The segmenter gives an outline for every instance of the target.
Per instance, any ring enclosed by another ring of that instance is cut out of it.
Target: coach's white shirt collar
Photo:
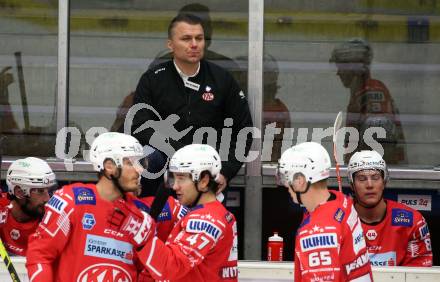
[[[193,77],[194,77],[199,74],[200,68],[200,63],[199,61],[197,69],[195,73],[191,75],[187,75],[184,73],[183,72],[177,65],[173,59],[173,61],[174,65],[177,71],[181,77],[184,81],[188,80],[188,78]]]

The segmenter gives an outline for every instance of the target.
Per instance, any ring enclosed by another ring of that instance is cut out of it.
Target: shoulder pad
[[[150,212],[150,208],[147,204],[142,201],[138,199],[134,199],[133,202],[137,208],[144,212],[148,213]]]

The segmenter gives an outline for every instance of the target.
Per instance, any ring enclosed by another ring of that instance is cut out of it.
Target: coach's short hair
[[[168,27],[168,37],[170,40],[172,36],[172,32],[177,23],[182,22],[183,22],[194,25],[200,24],[202,27],[203,29],[203,23],[202,19],[197,16],[196,16],[192,14],[182,13],[173,18]]]

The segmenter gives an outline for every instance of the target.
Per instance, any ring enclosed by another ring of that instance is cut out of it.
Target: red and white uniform
[[[362,142],[363,127],[377,126],[384,126],[389,143],[385,142],[381,143],[385,150],[385,159],[388,163],[393,164],[402,163],[405,159],[405,150],[402,146],[405,142],[402,126],[399,117],[399,110],[394,106],[394,101],[387,87],[379,80],[368,78],[365,82],[364,86],[350,97],[349,103],[347,107],[347,119],[346,126],[356,128],[360,133],[360,139]],[[383,117],[389,120],[392,125],[377,125],[373,124],[368,126],[368,118]],[[368,145],[361,142],[358,149],[371,149]],[[347,161],[351,157],[347,154]]]
[[[362,222],[362,224],[366,237],[367,248],[370,255],[370,261],[373,266],[412,266],[427,267],[432,266],[433,262],[430,235],[427,224],[421,213],[398,202],[387,200],[387,206],[385,218],[379,223],[375,225],[369,225]]]
[[[169,196],[167,201],[164,207],[158,217],[156,221],[156,236],[161,240],[165,242],[175,225],[181,218],[187,214],[188,210],[185,206],[183,206],[173,197]],[[152,204],[154,200],[154,196],[150,196],[134,200],[137,207],[144,212],[149,213]]]
[[[303,221],[297,232],[295,246],[295,282],[304,281],[352,281],[361,282],[372,281],[372,274],[365,241],[360,220],[354,207],[351,199],[336,191],[329,191],[335,195],[328,201],[318,206],[313,212],[305,214]]]
[[[10,202],[9,205],[0,206],[0,237],[8,253],[20,256],[25,256],[26,254],[28,243],[28,239],[31,234],[34,233],[37,228],[39,221],[38,219],[26,222],[18,222],[13,216],[11,211],[13,203],[14,202]],[[3,205],[7,202],[2,202]]]
[[[165,243],[155,237],[148,241],[141,251],[138,252],[139,257],[154,279],[161,281],[166,280],[172,281],[187,282],[208,281],[212,282],[221,281],[237,281],[237,234],[236,221],[234,215],[226,210],[222,204],[218,201],[214,201],[209,203],[195,207],[175,226],[168,239]]]
[[[10,201],[9,200],[7,196],[7,193],[1,193],[0,191],[0,207],[3,207],[8,205]]]
[[[59,282],[84,281],[133,282],[137,281],[138,270],[142,268],[138,263],[137,257],[129,240],[128,236],[110,229],[107,221],[109,212],[114,211],[114,204],[100,197],[94,184],[75,183],[71,185],[64,186],[61,190],[56,191],[45,207],[45,215],[34,235],[30,237],[26,265],[31,282],[50,282],[55,281]],[[127,192],[126,199],[128,205],[134,205],[134,197]]]

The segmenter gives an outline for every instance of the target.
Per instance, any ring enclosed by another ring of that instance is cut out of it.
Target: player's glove
[[[143,247],[150,237],[154,236],[154,221],[150,215],[140,210],[133,206],[128,205],[127,202],[122,199],[119,199],[114,202],[114,209],[109,213],[108,220],[111,229],[115,230],[127,235],[129,237],[130,241],[136,249]]]

